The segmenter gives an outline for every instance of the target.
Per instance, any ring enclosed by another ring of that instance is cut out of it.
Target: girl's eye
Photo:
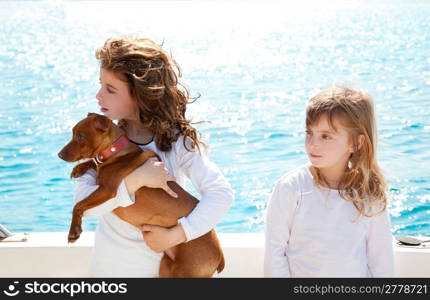
[[[106,87],[107,92],[111,94],[112,94],[116,93],[108,87]],[[99,84],[103,86],[103,84],[100,80],[99,83]]]
[[[305,131],[306,135],[311,135],[312,134],[311,131],[307,130]]]
[[[327,140],[331,139],[331,136],[324,134],[322,136],[323,139]]]

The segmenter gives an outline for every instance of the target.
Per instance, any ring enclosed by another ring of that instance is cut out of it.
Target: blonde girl
[[[286,174],[277,181],[267,208],[265,235],[265,259],[264,264],[265,276],[272,277],[389,277],[394,276],[392,239],[389,216],[387,209],[387,185],[376,159],[376,126],[372,99],[366,93],[345,87],[335,86],[319,93],[310,100],[306,112],[306,130],[305,147],[310,162]]]

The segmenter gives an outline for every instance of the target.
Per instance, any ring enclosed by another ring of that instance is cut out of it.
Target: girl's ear
[[[350,147],[350,152],[353,153],[358,150],[363,146],[364,142],[364,136],[365,135],[361,134],[357,137],[356,143],[353,143]]]
[[[359,149],[363,146],[365,138],[363,134],[361,134],[358,136],[357,143],[357,149]]]

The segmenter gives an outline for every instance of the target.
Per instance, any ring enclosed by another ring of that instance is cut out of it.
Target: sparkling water
[[[208,145],[209,157],[218,164],[235,191],[235,203],[216,228],[221,232],[263,232],[265,208],[274,182],[283,174],[307,162],[304,146],[304,113],[306,102],[314,93],[335,83],[367,90],[374,98],[379,129],[379,160],[391,188],[390,206],[393,234],[430,235],[430,150],[429,96],[430,92],[430,5],[425,1],[401,1],[263,2],[192,2],[168,1],[152,2],[98,1],[90,2],[48,1],[2,1],[0,12],[0,222],[12,231],[68,231],[73,203],[74,183],[69,177],[73,164],[63,162],[56,155],[71,136],[71,127],[89,112],[100,111],[94,98],[98,88],[98,64],[93,52],[109,37],[122,34],[138,34],[162,43],[178,62],[183,72],[183,81],[193,94],[202,96],[188,107],[187,116],[194,121],[211,121],[197,126]],[[97,219],[84,219],[84,230],[94,230]]]

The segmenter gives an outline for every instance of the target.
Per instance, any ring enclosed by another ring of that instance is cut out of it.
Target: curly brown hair
[[[191,125],[191,121],[186,119],[185,114],[187,104],[192,102],[187,88],[180,83],[181,71],[175,60],[159,45],[150,39],[128,36],[108,38],[103,46],[96,50],[95,56],[100,62],[100,67],[113,72],[122,80],[128,84],[130,94],[138,105],[140,122],[154,133],[157,147],[162,151],[167,152],[172,149],[172,142],[176,142],[180,134],[184,136],[183,141],[187,151],[186,138],[191,139],[192,148],[205,144],[200,139],[200,133]],[[119,126],[126,126],[125,122],[120,119]]]
[[[340,121],[342,125],[347,131],[354,147],[354,151],[349,158],[349,164],[339,183],[339,193],[342,198],[353,203],[360,215],[369,217],[381,213],[386,209],[388,202],[387,191],[388,193],[388,187],[376,158],[377,150],[377,136],[376,123],[372,98],[365,92],[346,87],[334,86],[319,93],[311,98],[307,107],[306,114],[306,127],[308,128],[318,123],[322,116],[326,116],[331,127],[336,130],[333,124],[335,118]],[[317,185],[324,186],[329,185],[318,168],[314,167],[316,175],[314,181]],[[364,136],[363,145],[359,148],[357,141],[359,135]],[[375,206],[382,208],[375,213]]]

